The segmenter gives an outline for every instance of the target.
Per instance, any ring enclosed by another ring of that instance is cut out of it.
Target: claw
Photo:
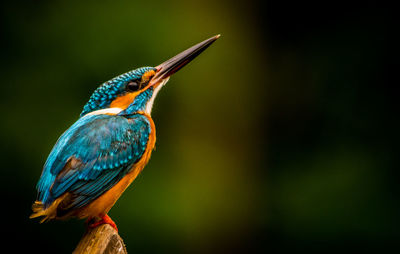
[[[114,221],[106,214],[101,219],[101,220],[94,222],[89,222],[92,220],[88,220],[88,227],[92,229],[96,227],[104,224],[108,224],[112,227],[118,232],[118,229]]]

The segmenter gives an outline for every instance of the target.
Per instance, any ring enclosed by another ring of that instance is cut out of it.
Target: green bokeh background
[[[204,0],[197,1],[16,1],[1,4],[1,42],[2,120],[0,128],[3,217],[8,235],[4,242],[35,253],[71,253],[85,230],[83,223],[75,220],[42,224],[29,220],[30,206],[36,195],[35,186],[46,158],[56,140],[77,118],[92,91],[103,82],[117,75],[141,66],[154,66],[196,43],[216,34],[222,33],[221,38],[193,62],[176,74],[158,95],[152,115],[157,127],[157,145],[149,164],[109,213],[117,225],[130,253],[209,253],[290,252],[299,250],[333,252],[377,252],[398,242],[398,154],[394,152],[398,144],[398,112],[393,104],[397,98],[389,82],[392,75],[388,40],[390,18],[389,8],[369,0],[360,4],[338,1],[321,3],[317,1],[288,2],[258,1],[237,2]]]

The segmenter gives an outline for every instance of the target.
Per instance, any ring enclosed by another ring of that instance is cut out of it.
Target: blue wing
[[[129,118],[129,119],[121,116],[101,115],[91,115],[82,117],[61,136],[55,145],[46,162],[40,179],[37,186],[38,192],[38,200],[42,202],[46,206],[50,205],[54,200],[67,192],[72,194],[73,198],[68,208],[78,208],[86,205],[108,190],[124,177],[134,163],[138,161],[145,151],[151,130],[150,124],[145,116],[141,115],[135,115]]]

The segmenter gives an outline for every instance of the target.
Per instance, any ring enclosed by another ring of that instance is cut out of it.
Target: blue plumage
[[[138,114],[127,117],[104,115],[90,115],[82,117],[63,134],[56,143],[45,164],[43,172],[39,182],[37,186],[39,194],[38,200],[42,202],[47,206],[64,193],[68,192],[77,197],[70,205],[70,209],[84,206],[96,198],[109,189],[124,176],[135,162],[140,159],[145,149],[151,130],[150,124],[145,116]]]

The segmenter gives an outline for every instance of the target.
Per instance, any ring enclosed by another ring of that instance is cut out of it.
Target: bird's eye
[[[139,82],[135,81],[129,81],[126,87],[127,90],[133,92],[131,91],[136,91],[140,89],[140,85]]]

